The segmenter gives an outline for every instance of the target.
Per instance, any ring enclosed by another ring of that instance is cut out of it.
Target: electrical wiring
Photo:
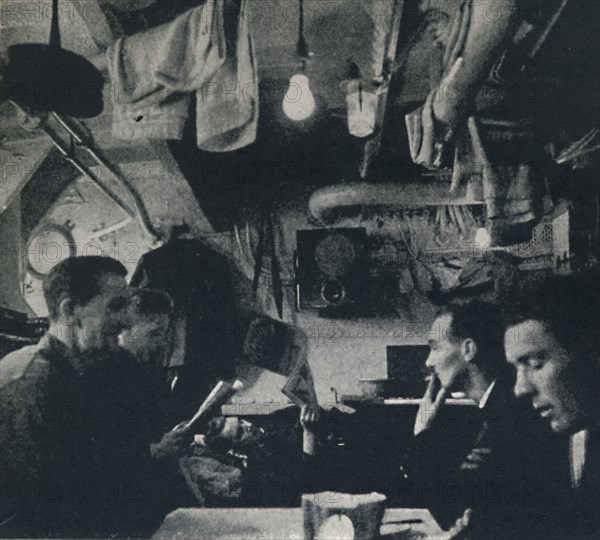
[[[432,277],[433,279],[437,279],[433,271],[421,258],[416,252],[411,244],[406,237],[406,235],[402,227],[402,220],[395,220],[396,224],[401,236],[404,243],[410,256],[422,265]],[[411,235],[411,239],[414,239],[414,232],[411,225],[410,221],[407,217],[407,222]],[[396,218],[396,213],[393,217]]]
[[[238,226],[239,225],[235,224],[233,226],[235,240],[236,240],[237,247],[244,262],[248,264],[253,264],[254,262],[247,254],[244,249],[241,239]]]

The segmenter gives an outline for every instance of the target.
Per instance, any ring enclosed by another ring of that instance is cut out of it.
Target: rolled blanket
[[[181,472],[200,505],[204,506],[207,498],[225,500],[240,499],[242,491],[242,470],[235,466],[226,464],[213,457],[207,456],[192,456],[181,458],[179,462],[179,467]]]

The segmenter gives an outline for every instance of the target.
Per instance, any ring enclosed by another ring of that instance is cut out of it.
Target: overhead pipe
[[[58,137],[54,131],[50,129],[44,120],[40,124],[40,128],[46,133],[65,160],[75,167],[79,172],[93,182],[99,190],[113,202],[131,218],[135,218],[135,214],[115,193],[110,190],[84,165],[74,156],[71,149],[64,144],[62,140]]]
[[[154,242],[160,242],[161,238],[152,223],[142,200],[140,196],[135,189],[124,175],[120,174],[104,156],[91,146],[87,142],[80,134],[74,126],[63,116],[53,112],[52,115],[63,128],[73,137],[76,142],[78,147],[82,148],[100,165],[111,174],[117,183],[124,187],[131,199],[134,205],[136,213],[131,217],[137,217],[140,224],[146,234],[153,238]],[[126,208],[123,209],[130,215],[132,215],[131,211]],[[123,203],[119,205],[123,208]],[[88,178],[91,175],[87,174]]]
[[[51,116],[58,122],[61,127],[67,131],[70,137],[70,146],[66,145],[48,123],[48,116],[42,116],[37,127],[44,131],[66,161],[73,165],[80,173],[93,182],[96,187],[126,213],[129,219],[137,219],[145,233],[152,238],[155,244],[160,243],[162,239],[154,227],[138,193],[124,176],[115,170],[108,160],[88,144],[74,126],[65,118],[55,112],[50,112]],[[98,179],[95,174],[78,159],[74,152],[75,147],[74,142],[89,153],[100,166],[104,167],[127,192],[134,203],[135,211],[130,208],[116,193]],[[25,118],[29,118],[29,114],[17,103],[11,100],[12,104],[23,114]]]
[[[459,205],[479,205],[485,203],[481,200],[468,195],[466,186],[459,187],[454,193],[450,193],[450,187],[448,183],[436,182],[438,183],[411,183],[407,184],[389,183],[378,184],[374,183],[360,183],[338,184],[324,187],[315,191],[310,198],[308,205],[310,213],[316,220],[326,223],[340,210],[347,210],[354,207],[366,206],[404,208],[418,208],[426,206]]]

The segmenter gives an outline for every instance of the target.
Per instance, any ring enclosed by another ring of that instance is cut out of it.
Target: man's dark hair
[[[162,291],[154,289],[146,289],[140,288],[133,291],[130,298],[130,304],[132,308],[137,314],[145,317],[166,314],[171,316],[173,309],[173,301],[169,295]]]
[[[580,354],[598,356],[600,352],[600,332],[598,332],[598,321],[600,321],[600,271],[588,271],[574,275],[548,275],[530,283],[525,283],[502,299],[503,310],[506,326],[512,326],[528,320],[540,321],[566,351],[576,356]]]
[[[477,344],[477,355],[475,362],[482,370],[491,376],[496,376],[506,369],[504,349],[504,327],[500,309],[496,305],[486,302],[474,300],[466,303],[454,303],[447,306],[440,311],[439,316],[450,315],[451,321],[447,336],[450,341],[456,341],[469,338]]]
[[[127,273],[126,268],[118,261],[112,258],[99,256],[80,256],[66,259],[55,265],[44,279],[43,286],[44,295],[47,305],[50,319],[54,319],[58,312],[58,307],[63,299],[70,298],[75,305],[84,305],[99,293],[99,282],[103,275],[110,274],[116,274],[124,277]]]

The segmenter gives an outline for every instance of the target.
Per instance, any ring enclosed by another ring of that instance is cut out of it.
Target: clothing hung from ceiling
[[[251,33],[248,23],[246,0],[208,0],[204,5],[189,10],[170,22],[143,32],[119,39],[107,49],[109,73],[113,86],[113,136],[122,139],[152,138],[157,139],[181,139],[195,94],[197,146],[202,150],[216,152],[232,151],[251,144],[256,138],[258,115],[258,80]]]
[[[473,48],[482,33],[474,27],[479,23],[476,3],[471,0],[460,0],[451,4],[457,9],[440,25],[440,15],[431,18],[431,25],[440,37],[434,41],[432,53],[427,57],[430,63],[430,92],[423,106],[407,115],[406,120],[411,156],[414,162],[429,169],[452,167],[452,191],[466,183],[470,197],[485,200],[487,212],[486,227],[494,245],[511,245],[529,240],[533,229],[543,214],[544,178],[550,160],[543,149],[562,132],[573,127],[573,114],[568,125],[562,112],[549,114],[550,107],[573,81],[554,80],[554,67],[565,60],[553,52],[552,59],[548,59],[548,50],[554,51],[556,41],[568,42],[576,49],[581,39],[565,32],[568,21],[585,15],[581,3],[574,0],[564,0],[539,4],[535,19],[517,4],[513,22],[507,25],[504,36],[487,58],[476,58],[480,53]],[[461,83],[456,82],[472,69],[468,62],[481,62],[492,67],[488,76],[464,96],[455,95]],[[458,121],[456,126],[445,126],[436,117],[433,110],[441,104],[445,109],[454,109]],[[549,128],[548,115],[555,121]],[[593,78],[592,74],[585,74],[583,78]],[[578,133],[573,140],[580,138],[583,133]],[[586,131],[590,129],[585,118]],[[479,31],[478,39],[472,36]],[[559,108],[569,108],[568,103]]]

